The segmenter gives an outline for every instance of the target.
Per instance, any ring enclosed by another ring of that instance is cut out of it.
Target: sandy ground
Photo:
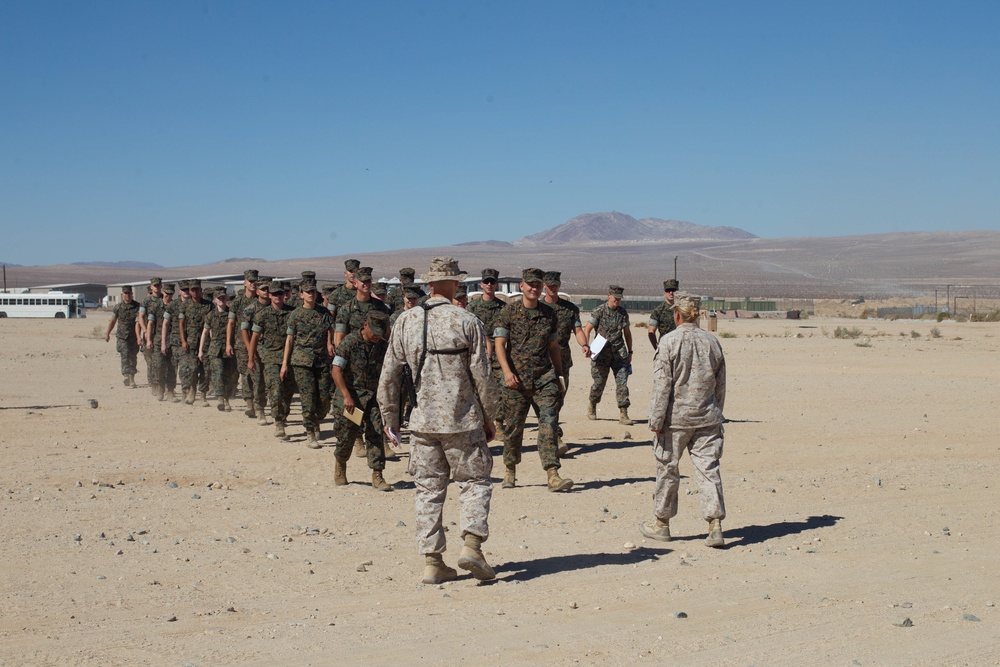
[[[77,321],[0,320],[0,516],[0,665],[206,665],[455,664],[994,665],[1000,663],[997,478],[1000,324],[810,319],[802,322],[751,320],[721,322],[730,378],[723,474],[728,508],[726,550],[708,550],[687,458],[673,543],[644,541],[635,526],[650,517],[654,467],[646,424],[620,427],[609,388],[594,423],[584,418],[590,369],[578,359],[564,413],[566,439],[575,446],[562,471],[577,482],[571,494],[549,494],[533,446],[520,470],[521,488],[495,491],[487,553],[499,572],[497,582],[480,585],[467,576],[441,587],[420,585],[422,562],[414,550],[412,488],[403,463],[390,463],[386,477],[398,487],[392,495],[372,491],[365,465],[351,461],[348,488],[332,487],[333,449],[307,450],[296,411],[288,445],[239,413],[153,401],[148,390],[122,387],[114,346],[93,335],[107,321],[101,316]],[[637,329],[632,416],[645,420],[650,389],[652,349]],[[861,339],[834,339],[837,326],[862,328]],[[457,502],[449,497],[447,521],[457,521]],[[454,525],[449,563],[456,558],[457,530]],[[503,467],[495,445],[497,483]]]

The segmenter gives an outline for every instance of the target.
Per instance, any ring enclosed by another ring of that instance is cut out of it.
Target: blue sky
[[[241,256],[281,259],[497,239],[510,241],[560,224],[581,213],[615,210],[633,215],[739,227],[765,237],[1000,228],[1000,2],[560,2],[57,2],[8,0],[0,7],[0,260],[22,264],[130,260],[182,266]]]

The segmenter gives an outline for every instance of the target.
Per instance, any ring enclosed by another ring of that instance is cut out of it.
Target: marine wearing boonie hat
[[[675,296],[675,308],[686,311],[699,310],[700,306],[701,297],[685,292],[678,292]]]
[[[619,299],[623,297],[624,288],[618,285],[609,285],[609,295],[613,296]]]
[[[536,268],[528,268],[523,270],[522,275],[522,281],[527,283],[538,282],[542,282],[545,274],[543,270]]]
[[[463,272],[459,269],[457,260],[451,257],[435,257],[430,264],[430,271],[426,274],[422,275],[422,279],[426,282],[449,281],[454,281],[461,282],[467,278],[467,273]]]

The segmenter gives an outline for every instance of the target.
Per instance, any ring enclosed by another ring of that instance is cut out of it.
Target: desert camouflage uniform
[[[723,413],[726,390],[726,375],[725,360],[720,343],[715,336],[690,323],[686,323],[660,339],[654,360],[653,373],[654,377],[649,420],[650,429],[658,433],[654,438],[654,452],[657,463],[657,477],[654,493],[654,515],[662,521],[667,521],[676,515],[679,483],[679,459],[685,448],[689,451],[698,487],[698,495],[703,516],[707,520],[726,518],[719,462],[723,452]]]
[[[172,360],[171,349],[168,345],[168,351],[166,355],[161,352],[162,336],[162,321],[168,305],[160,298],[156,303],[150,304],[146,313],[147,327],[152,327],[152,350],[153,380],[154,384],[162,386],[168,391],[173,392],[176,385],[176,375]]]
[[[251,330],[254,316],[259,310],[272,307],[268,304],[262,304],[258,298],[245,300],[245,305],[234,313],[234,307],[230,307],[230,314],[236,316],[237,325],[234,334],[238,342],[236,347],[237,361],[238,367],[243,375],[242,395],[247,405],[254,405],[256,409],[260,409],[267,405],[267,391],[263,373],[263,364],[258,351],[253,371],[248,370],[249,352],[243,340],[242,332],[247,331],[248,337],[253,334]]]
[[[376,343],[367,343],[360,332],[354,332],[343,339],[337,349],[334,362],[341,370],[357,410],[362,410],[362,425],[357,425],[343,415],[343,398],[339,391],[334,391],[333,401],[334,411],[334,428],[338,443],[335,450],[335,457],[346,461],[351,455],[353,444],[363,428],[365,439],[368,466],[373,470],[385,470],[385,457],[382,413],[375,397],[388,345],[384,339]]]
[[[156,371],[157,365],[155,358],[159,353],[157,349],[155,355],[153,349],[149,347],[145,347],[145,338],[143,337],[142,341],[143,347],[142,351],[147,368],[147,382],[151,387],[160,384]],[[155,308],[157,302],[162,305],[163,302],[162,297],[156,297],[150,294],[145,297],[140,307],[139,313],[147,316],[147,328],[149,325],[149,320],[148,315],[151,309]]]
[[[283,360],[283,354],[287,333],[287,320],[292,309],[284,304],[280,310],[270,306],[259,308],[254,315],[251,331],[261,334],[256,347],[263,366],[263,376],[271,409],[272,418],[276,421],[285,422],[289,413],[291,400],[294,392],[293,376],[289,373],[283,381],[280,376],[280,371]]]
[[[630,404],[627,382],[628,378],[628,352],[622,332],[629,326],[629,315],[622,302],[612,311],[605,302],[594,311],[589,321],[599,335],[608,340],[603,350],[592,360],[591,371],[593,382],[589,397],[590,403],[595,405],[600,402],[610,372],[613,370],[616,384],[616,400],[619,408],[628,408]]]
[[[137,373],[138,341],[135,330],[140,307],[134,300],[129,303],[123,301],[116,305],[112,312],[113,316],[117,318],[116,329],[116,349],[120,356],[120,364],[122,376],[133,376]]]
[[[204,329],[209,331],[210,335],[209,343],[204,353],[205,361],[211,374],[211,382],[219,399],[229,399],[234,396],[238,379],[236,360],[235,356],[225,356],[226,346],[226,332],[228,323],[230,319],[230,309],[220,311],[214,308],[205,318]]]
[[[658,339],[676,329],[676,325],[674,321],[674,312],[673,305],[664,301],[651,312],[648,321],[648,326],[657,327]]]
[[[314,309],[299,307],[288,316],[286,326],[286,334],[295,337],[289,363],[300,394],[303,424],[307,431],[312,430],[318,431],[320,423],[329,413],[333,385],[330,370],[331,361],[327,350],[328,334],[333,324],[333,319],[328,309],[318,304]]]
[[[481,297],[470,301],[466,308],[470,312],[477,316],[483,323],[491,344],[494,342],[495,329],[499,320],[500,313],[507,304],[503,301],[496,298],[490,301],[484,301]],[[504,387],[503,373],[496,356],[495,351],[491,358],[491,373],[498,390]],[[505,409],[503,392],[499,391],[497,406],[497,421],[504,421]]]
[[[424,317],[428,317],[427,350],[468,350],[460,354],[427,354],[417,389],[417,403],[410,417],[411,447],[409,467],[416,485],[416,531],[419,554],[442,553],[446,547],[442,516],[449,478],[453,476],[460,493],[460,530],[487,539],[489,535],[488,518],[492,489],[490,476],[493,463],[483,430],[484,419],[492,419],[495,412],[496,390],[491,379],[485,331],[479,319],[441,297],[432,297],[427,304],[431,309],[412,308],[400,316],[392,333],[379,384],[377,399],[388,426],[398,433],[398,407],[403,364],[409,365],[416,374],[422,350]]]
[[[203,298],[196,300],[192,298],[184,302],[179,309],[179,325],[184,327],[185,338],[188,345],[188,352],[182,354],[178,363],[182,389],[186,391],[197,385],[197,390],[204,393],[208,391],[209,385],[209,378],[204,365],[198,358],[198,350],[201,333],[206,317],[214,307],[211,302]]]
[[[501,390],[506,411],[504,426],[504,448],[503,459],[506,466],[514,466],[520,463],[525,419],[533,401],[539,408],[537,448],[544,469],[559,468],[560,464],[556,452],[556,431],[559,405],[561,399],[558,378],[549,355],[549,344],[558,338],[556,315],[552,308],[540,302],[535,309],[527,309],[519,299],[505,306],[501,312],[494,335],[496,344],[500,344],[499,338],[506,339],[508,364],[520,380],[521,386],[515,390],[504,386]]]
[[[368,312],[373,311],[383,312],[388,318],[391,314],[389,307],[384,303],[373,297],[368,302],[358,301],[356,298],[339,307],[336,316],[335,332],[346,335],[356,332],[360,332],[364,325]]]

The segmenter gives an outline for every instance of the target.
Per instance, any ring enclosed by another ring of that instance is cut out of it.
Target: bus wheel
[[[65,313],[61,312],[57,312],[55,315],[55,318],[58,319],[64,319],[65,317]]]
[[[0,311],[0,319],[4,318],[8,317],[7,316],[6,312]]]

